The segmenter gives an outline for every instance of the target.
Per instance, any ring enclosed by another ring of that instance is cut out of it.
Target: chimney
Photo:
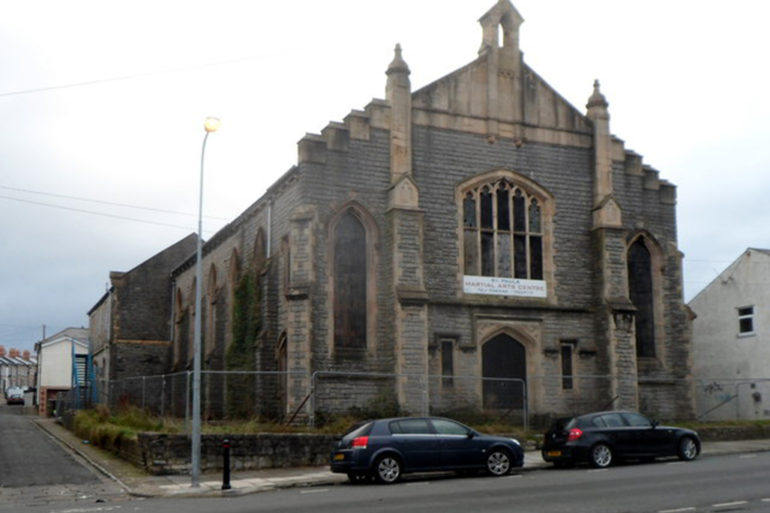
[[[18,357],[19,355],[19,350],[15,348],[11,348],[9,352],[9,357],[14,358]]]
[[[0,357],[4,357],[6,353],[5,347],[2,345],[0,345]]]
[[[23,359],[27,361],[31,360],[30,359],[30,351],[28,350],[24,350],[22,356]]]

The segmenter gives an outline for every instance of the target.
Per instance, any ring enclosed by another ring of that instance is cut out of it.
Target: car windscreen
[[[360,436],[364,436],[368,435],[371,430],[373,424],[372,420],[356,424],[349,429],[343,436],[346,438],[354,438]]]

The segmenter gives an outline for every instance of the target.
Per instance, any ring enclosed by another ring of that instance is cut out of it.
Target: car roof
[[[576,418],[592,417],[593,416],[609,414],[637,414],[642,415],[638,412],[627,410],[608,410],[606,411],[600,411],[588,413],[576,416]]]

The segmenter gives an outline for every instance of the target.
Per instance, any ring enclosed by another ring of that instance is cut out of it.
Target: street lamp
[[[200,404],[201,400],[201,342],[202,310],[201,304],[202,298],[202,239],[203,235],[202,228],[203,194],[204,162],[206,143],[209,135],[218,130],[221,124],[219,118],[207,117],[204,123],[205,134],[202,145],[201,158],[199,192],[198,227],[196,254],[196,278],[195,301],[193,377],[191,460],[191,487],[199,488],[200,468],[201,418]]]

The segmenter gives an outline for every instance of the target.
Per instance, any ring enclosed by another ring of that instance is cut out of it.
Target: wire
[[[5,199],[25,203],[43,206],[65,210],[112,218],[162,226],[183,229],[193,231],[193,229],[189,226],[185,226],[159,222],[128,217],[81,209],[41,202],[16,198],[0,195],[0,199]]]
[[[94,203],[149,211],[169,214],[189,216],[195,216],[198,214],[146,207],[127,204],[94,199],[68,195],[31,190],[0,185],[0,189],[18,192],[30,193],[40,195]],[[212,216],[203,216],[208,219],[228,221],[227,218]]]
[[[237,63],[252,60],[256,60],[297,51],[295,48],[289,51],[280,52],[273,54],[257,55],[220,61],[216,61],[192,66],[183,67],[132,74],[80,82],[43,87],[0,93],[0,97],[6,97],[45,92],[56,90],[81,87],[114,82],[130,80],[158,75],[178,73]]]

